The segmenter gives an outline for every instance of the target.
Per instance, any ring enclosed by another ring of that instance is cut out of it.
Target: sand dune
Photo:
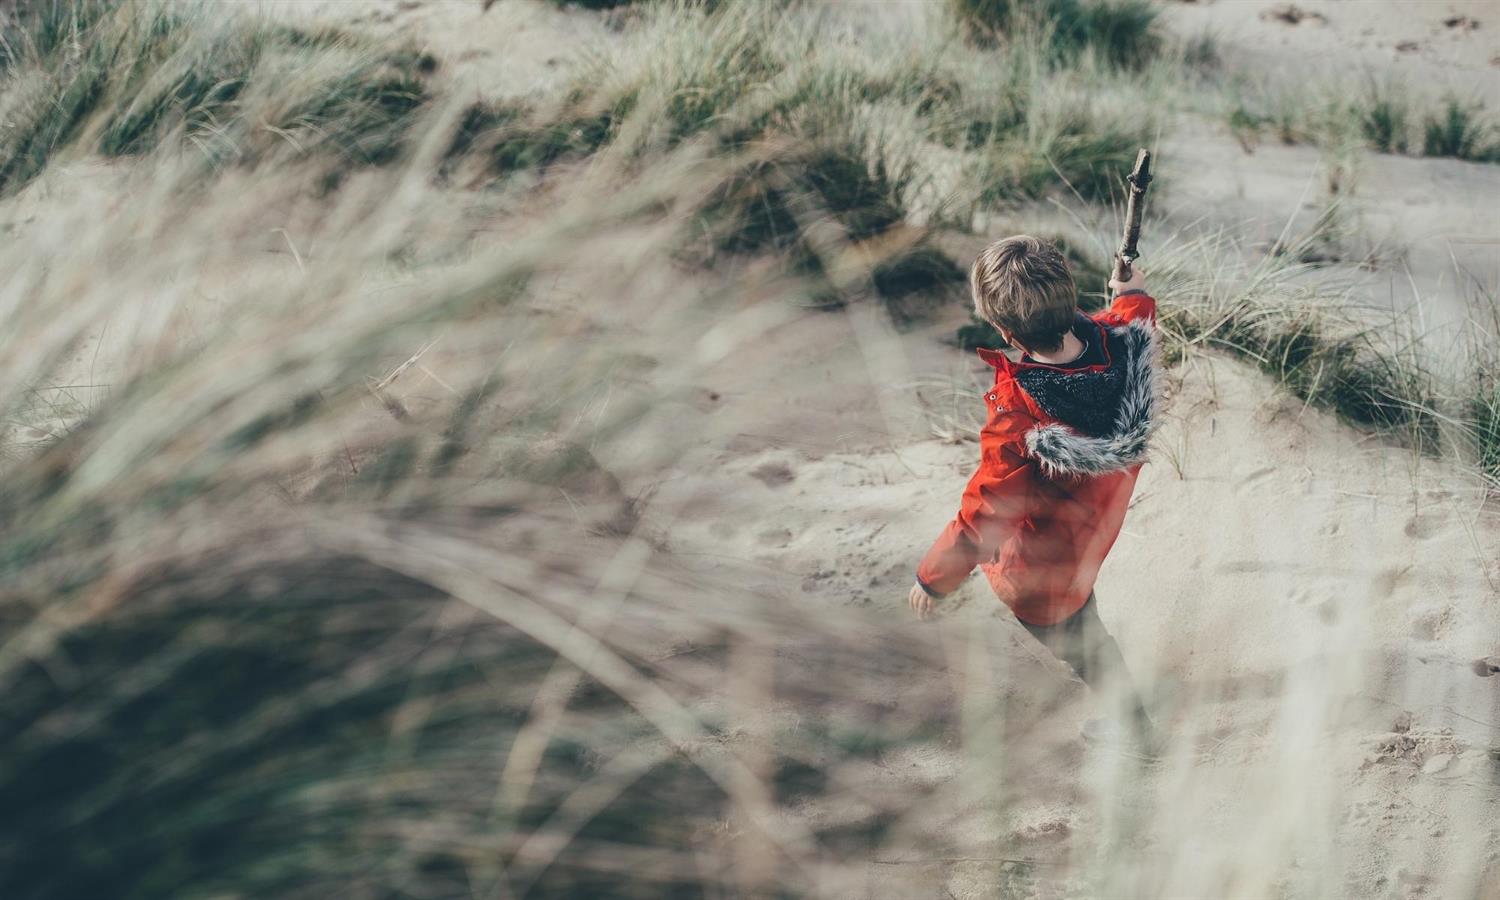
[[[1195,348],[1170,369],[1167,415],[1119,540],[1097,583],[1102,615],[1152,702],[1168,744],[1159,760],[1086,741],[1080,730],[1105,705],[1033,641],[976,575],[924,625],[904,605],[916,561],[955,510],[978,449],[962,436],[987,368],[946,341],[968,314],[958,303],[926,323],[899,329],[872,303],[831,310],[701,310],[669,322],[645,317],[646,303],[616,305],[596,284],[553,284],[530,297],[535,317],[568,322],[568,340],[626,345],[643,372],[676,355],[705,360],[691,383],[670,385],[633,434],[673,434],[676,442],[620,441],[589,448],[612,500],[639,500],[639,533],[677,572],[754,587],[770,620],[786,609],[828,626],[823,632],[786,627],[764,651],[768,682],[745,694],[731,677],[699,698],[694,713],[732,723],[689,747],[652,734],[627,751],[793,757],[802,733],[893,718],[903,738],[818,772],[838,790],[808,791],[774,807],[788,834],[867,825],[816,874],[820,892],[830,897],[1500,897],[1500,677],[1490,677],[1500,650],[1500,516],[1490,490],[1459,460],[1433,457],[1354,429],[1298,401],[1248,364]],[[1403,261],[1367,277],[1353,293],[1372,305],[1430,309],[1450,324],[1468,319],[1477,297],[1455,287],[1455,270],[1488,284],[1500,275],[1493,248],[1498,167],[1451,161],[1385,158],[1373,162],[1357,202],[1364,241]],[[265,4],[268,15],[335,16],[385,34],[407,28],[456,60],[440,77],[484,97],[520,95],[569,71],[587,40],[611,40],[608,18],[513,0],[482,14],[476,3]],[[1484,22],[1479,29],[1442,25],[1428,4],[1305,3],[1324,21],[1293,25],[1259,15],[1268,4],[1221,1],[1172,9],[1177,28],[1220,27],[1252,64],[1311,52],[1358,34],[1350,64],[1391,57],[1493,90],[1495,77],[1478,43],[1500,28],[1500,12],[1482,3],[1441,5]],[[1304,196],[1321,163],[1313,148],[1268,146],[1249,155],[1217,125],[1195,120],[1164,136],[1161,229],[1231,229],[1251,247],[1271,242],[1284,224],[1318,215]],[[87,162],[53,171],[3,210],[23,225],[92,190],[113,198],[130,190]],[[134,347],[101,331],[77,351],[65,373],[87,380],[128,367]],[[685,657],[675,673],[690,682],[699,639],[666,620],[653,624],[652,651]],[[967,248],[1058,211],[1024,207],[955,242]],[[452,204],[455,244],[485,232],[484,212],[464,220],[462,199],[431,187],[432,202]],[[709,295],[725,271],[679,271],[665,262],[636,284],[669,277]],[[397,383],[389,393],[417,410],[446,371],[442,349],[430,358],[432,384]],[[820,684],[820,706],[803,706],[777,679]],[[268,237],[254,249],[290,277],[281,237]],[[714,331],[726,321],[760,329],[742,345]],[[1408,20],[1422,31],[1418,51],[1396,49]],[[705,841],[750,840],[731,822]],[[624,375],[608,387],[626,399],[642,386]],[[921,17],[910,4],[879,15]]]
[[[989,896],[998,856],[1047,861],[1028,876],[1037,897],[1076,881],[1076,873],[1054,882],[1045,864],[1084,866],[1091,854],[1114,854],[1147,896],[1217,896],[1218,885],[1235,885],[1232,896],[1259,897],[1285,889],[1304,896],[1488,896],[1494,891],[1500,832],[1493,824],[1495,724],[1500,718],[1495,682],[1476,676],[1473,660],[1497,651],[1500,525],[1476,484],[1459,469],[1365,438],[1290,400],[1240,364],[1202,357],[1175,369],[1170,415],[1121,537],[1099,580],[1101,611],[1141,680],[1154,686],[1173,750],[1138,778],[1121,782],[1078,732],[1094,710],[1083,686],[1029,639],[976,575],[932,627],[916,623],[900,602],[916,558],[945,521],[974,461],[974,445],[896,437],[889,447],[818,453],[819,434],[800,433],[780,445],[721,455],[699,485],[692,512],[671,529],[671,552],[696,571],[751,565],[780,586],[781,602],[854,608],[893,639],[982,646],[988,687],[1005,723],[998,780],[1007,802],[981,799],[946,810],[916,844],[924,858],[977,857],[979,861],[874,869],[851,896],[926,896],[935,880],[960,896]],[[958,748],[939,745],[898,754],[869,784],[918,778],[939,786],[963,767]],[[934,695],[969,696],[975,675],[957,670],[904,672]],[[816,401],[777,386],[787,405]]]

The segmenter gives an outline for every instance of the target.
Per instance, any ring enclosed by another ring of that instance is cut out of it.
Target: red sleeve
[[[1030,476],[1029,463],[1019,452],[1017,444],[1007,438],[1025,427],[1019,416],[1002,412],[981,434],[981,462],[965,489],[959,513],[946,527],[926,554],[917,569],[917,581],[930,595],[943,596],[957,589],[980,561],[990,557],[1022,518]]]
[[[1117,297],[1100,318],[1108,317],[1122,324],[1139,319],[1143,319],[1155,324],[1157,302],[1148,294],[1141,292],[1123,294]]]

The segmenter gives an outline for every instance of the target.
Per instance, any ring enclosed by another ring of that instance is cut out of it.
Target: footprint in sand
[[[795,480],[795,473],[785,462],[766,462],[752,470],[749,474],[767,486],[774,488],[783,486]]]
[[[1288,600],[1297,605],[1311,608],[1321,622],[1325,624],[1333,624],[1339,619],[1339,603],[1335,597],[1319,592],[1315,592],[1305,587],[1295,587],[1288,593]]]
[[[1434,516],[1418,514],[1412,517],[1407,523],[1403,532],[1410,538],[1422,540],[1430,539],[1441,530],[1441,522]]]
[[[1446,634],[1453,617],[1452,609],[1448,607],[1426,609],[1418,611],[1413,620],[1411,632],[1414,637],[1423,640],[1434,640]]]
[[[781,548],[788,546],[793,538],[793,534],[786,528],[773,528],[760,532],[757,536],[757,541],[763,546]]]

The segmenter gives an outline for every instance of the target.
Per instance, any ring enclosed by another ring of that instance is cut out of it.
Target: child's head
[[[973,263],[970,277],[976,313],[1024,350],[1045,353],[1055,351],[1061,347],[1064,336],[1073,324],[1077,309],[1076,287],[1066,259],[1052,243],[1025,235],[1018,235],[995,242],[984,249]]]

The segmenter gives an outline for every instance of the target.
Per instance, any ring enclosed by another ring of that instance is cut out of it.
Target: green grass
[[[1372,83],[1367,86],[1364,96],[1350,105],[1350,113],[1358,123],[1361,132],[1373,150],[1383,153],[1405,153],[1409,145],[1409,133],[1412,125],[1410,111],[1411,101],[1404,91],[1393,83]]]
[[[789,255],[792,271],[815,272],[827,269],[801,231],[819,220],[834,222],[845,240],[861,244],[882,236],[904,220],[915,175],[909,164],[874,151],[869,122],[873,106],[898,111],[919,130],[902,138],[912,147],[951,127],[953,105],[982,108],[985,96],[962,97],[963,71],[950,65],[951,40],[922,47],[921,55],[893,68],[826,44],[819,19],[763,4],[737,4],[709,12],[697,6],[661,4],[648,8],[635,26],[634,48],[601,63],[569,89],[563,109],[546,100],[472,104],[446,152],[445,172],[477,157],[491,176],[543,170],[560,161],[583,159],[606,149],[640,161],[706,134],[726,153],[745,153],[753,161],[723,186],[695,221],[711,224],[714,252],[771,252]],[[268,155],[323,153],[364,164],[387,164],[401,153],[413,114],[426,102],[425,76],[437,63],[408,51],[385,51],[332,31],[310,33],[243,22],[223,26],[165,6],[153,6],[146,17],[103,8],[94,19],[77,18],[70,39],[83,53],[58,53],[60,27],[52,18],[37,26],[29,66],[41,74],[0,137],[13,151],[0,174],[0,190],[13,192],[40,173],[57,152],[75,144],[111,156],[147,154],[168,139],[192,141],[213,165],[259,162]],[[1108,192],[1113,174],[1106,172],[1132,151],[1104,148],[1110,141],[1133,145],[1137,136],[1110,133],[1089,141],[1089,115],[1053,116],[1030,129],[1024,112],[1009,123],[969,121],[965,130],[984,133],[981,146],[971,146],[983,200],[1040,195],[1063,178],[1090,196]],[[934,290],[953,280],[930,264],[936,251],[926,246],[911,260],[874,255],[867,270],[880,294],[905,301],[926,272]],[[1018,47],[1010,64],[1019,77],[1051,77],[1033,72]],[[963,47],[969,70],[988,64]]]
[[[116,0],[25,0],[11,5],[0,13],[0,76],[13,67],[29,64],[31,60],[47,58],[86,35],[100,19],[105,18],[117,4]]]
[[[716,250],[739,253],[772,250],[789,252],[804,241],[804,233],[814,219],[825,217],[838,225],[847,239],[857,241],[878,236],[902,221],[905,213],[900,200],[906,176],[869,163],[862,146],[831,144],[802,148],[749,165],[741,175],[724,183],[702,212]]]
[[[557,5],[565,7],[572,6],[594,10],[607,10],[629,5],[640,0],[553,0]]]
[[[1204,30],[1189,36],[1179,39],[1175,46],[1175,50],[1183,65],[1187,70],[1203,75],[1214,73],[1220,70],[1223,64],[1220,48],[1220,38],[1215,32]]]
[[[757,133],[764,125],[765,110],[746,102],[772,80],[796,49],[793,45],[807,37],[797,34],[774,4],[734,4],[714,14],[697,7],[666,4],[648,7],[625,49],[601,59],[578,79],[570,93],[595,108],[606,109],[619,119],[636,112],[635,126],[619,137],[636,156],[672,148],[684,140],[712,130],[731,143]]]
[[[920,244],[906,252],[883,261],[873,269],[871,277],[876,291],[890,302],[899,303],[914,295],[924,295],[937,290],[950,289],[961,291],[967,280],[967,274],[952,258],[937,248],[929,245]]]
[[[1500,128],[1492,121],[1486,121],[1484,105],[1478,101],[1468,105],[1451,95],[1443,99],[1439,113],[1424,118],[1423,151],[1426,156],[1450,157],[1481,162],[1500,162]]]
[[[1430,377],[1415,359],[1391,356],[1368,343],[1372,336],[1334,337],[1317,314],[1274,316],[1256,308],[1255,300],[1248,300],[1239,308],[1204,317],[1191,309],[1165,316],[1174,338],[1187,345],[1202,344],[1251,361],[1301,401],[1332,412],[1351,424],[1400,437],[1419,449],[1431,451],[1439,446],[1438,394]]]
[[[1146,0],[949,0],[955,14],[984,44],[1003,43],[1029,31],[1040,33],[1055,52],[1066,57],[1090,51],[1112,66],[1140,68],[1154,58],[1164,43],[1158,19],[1159,11]]]

